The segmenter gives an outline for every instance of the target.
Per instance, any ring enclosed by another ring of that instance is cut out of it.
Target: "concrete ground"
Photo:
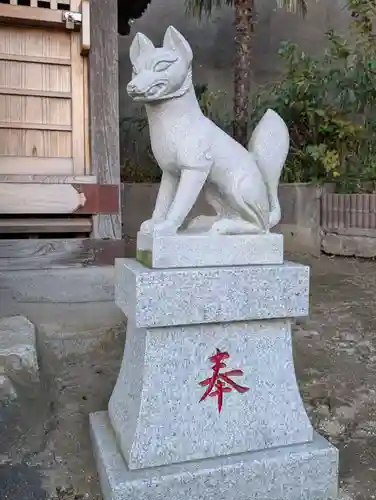
[[[324,257],[319,259],[294,258],[312,266],[311,313],[309,319],[299,320],[294,330],[296,369],[304,400],[316,428],[340,449],[341,463],[341,486],[347,497],[356,500],[376,499],[376,341],[373,334],[376,330],[375,306],[376,288],[376,262]],[[88,413],[105,408],[117,376],[124,340],[124,324],[95,339],[79,339],[80,334],[61,337],[39,330],[39,350],[42,378],[42,389],[36,395],[27,390],[20,392],[19,406],[13,404],[0,410],[0,498],[6,500],[84,500],[101,500],[88,432]],[[97,313],[94,305],[86,305],[86,314]],[[69,308],[59,313],[69,316]],[[52,310],[51,321],[55,317]]]

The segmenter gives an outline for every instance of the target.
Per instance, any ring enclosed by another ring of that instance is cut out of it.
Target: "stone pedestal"
[[[279,240],[263,235],[264,261],[269,264],[255,264],[255,254],[251,252],[249,265],[218,266],[218,254],[213,267],[189,267],[201,260],[185,251],[175,237],[171,247],[181,246],[186,268],[177,268],[178,256],[164,257],[160,249],[169,252],[169,240],[148,242],[148,262],[163,262],[170,268],[149,268],[132,259],[119,259],[116,264],[116,302],[128,317],[127,337],[121,370],[107,411],[90,415],[92,439],[105,500],[231,500],[325,500],[337,497],[338,454],[336,449],[314,432],[304,409],[296,381],[292,354],[290,318],[308,315],[309,287],[309,268],[298,264],[280,263]],[[220,257],[227,261],[231,258],[231,246],[242,248],[251,242],[239,236],[226,239],[227,251]],[[247,253],[241,252],[240,260],[244,263]],[[207,254],[203,260],[209,263]]]

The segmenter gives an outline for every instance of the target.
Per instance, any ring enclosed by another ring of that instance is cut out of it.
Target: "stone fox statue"
[[[182,225],[197,199],[201,190],[205,190],[206,198],[217,214],[206,227],[202,227],[202,220],[191,221],[191,227],[199,227],[215,234],[254,234],[267,232],[280,221],[281,213],[277,193],[279,178],[288,153],[289,145],[289,134],[283,119],[271,109],[267,111],[255,129],[249,142],[248,151],[201,113],[192,82],[192,51],[187,41],[175,28],[169,27],[166,31],[162,48],[155,48],[152,42],[143,34],[137,33],[129,50],[133,69],[132,79],[126,89],[133,100],[145,103],[149,123],[152,151],[163,173],[155,208],[151,219],[142,224],[140,231],[149,234],[175,234]]]

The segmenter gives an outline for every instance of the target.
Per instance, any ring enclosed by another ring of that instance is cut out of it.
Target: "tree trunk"
[[[235,39],[234,83],[234,111],[233,134],[235,139],[243,145],[247,145],[248,133],[248,108],[251,85],[252,40],[254,28],[254,0],[234,0],[235,12],[235,26],[236,30]]]

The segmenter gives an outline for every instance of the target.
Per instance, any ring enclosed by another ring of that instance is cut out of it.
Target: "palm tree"
[[[252,40],[255,23],[255,0],[185,0],[187,12],[201,18],[204,14],[210,16],[214,8],[219,7],[225,4],[234,6],[235,16],[235,25],[236,29],[235,40],[234,81],[234,109],[233,132],[234,138],[239,142],[245,145],[247,141],[248,130],[248,106],[251,84],[250,71],[252,60]],[[282,7],[292,12],[298,12],[305,16],[307,12],[307,0],[276,0],[278,7]]]

